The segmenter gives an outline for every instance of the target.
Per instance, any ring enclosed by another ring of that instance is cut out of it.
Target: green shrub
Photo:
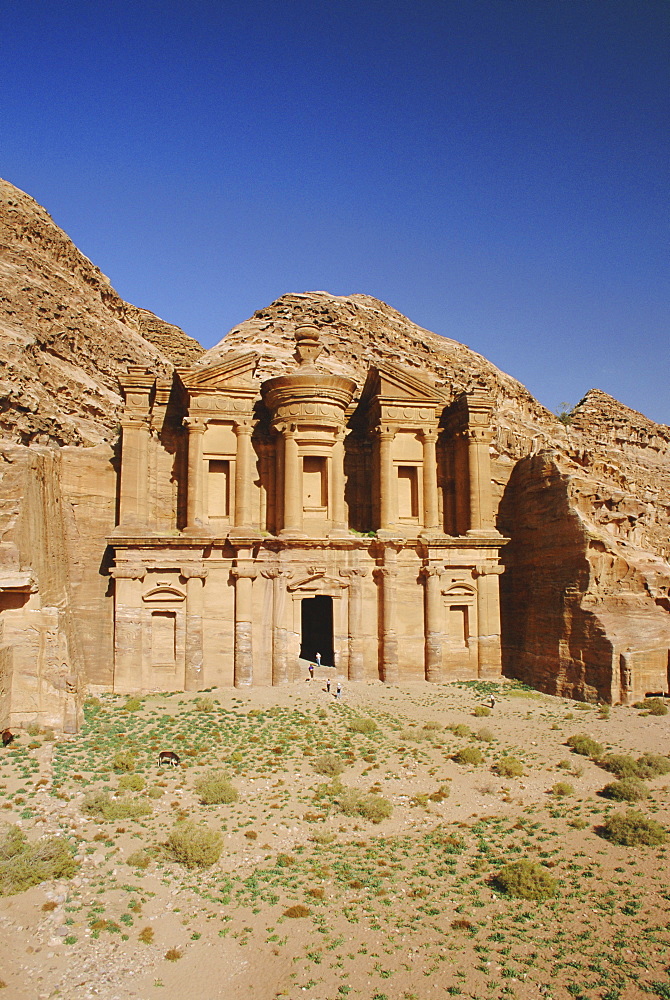
[[[543,866],[526,860],[521,860],[506,865],[496,874],[492,881],[495,887],[506,894],[521,899],[542,901],[555,895],[557,890],[557,881],[547,871]]]
[[[344,771],[345,767],[344,763],[340,757],[333,753],[328,753],[320,756],[313,761],[313,765],[314,769],[318,774],[330,777],[336,777]]]
[[[223,844],[223,839],[221,834],[192,821],[185,821],[176,823],[170,832],[166,846],[168,854],[176,861],[189,868],[202,867],[208,867],[215,863],[221,855]]]
[[[157,799],[162,797],[164,793],[164,789],[156,785],[150,787],[147,791],[148,796],[153,799]]]
[[[598,760],[602,757],[604,749],[603,746],[585,734],[578,734],[570,737],[566,740],[566,744],[572,748],[575,753]]]
[[[631,802],[640,801],[648,797],[649,792],[645,784],[639,778],[625,778],[608,784],[600,791],[604,797],[618,801],[626,801]]]
[[[524,775],[524,768],[522,762],[513,756],[509,755],[500,758],[493,766],[493,771],[501,777],[519,777]]]
[[[424,730],[437,732],[443,729],[443,725],[436,721],[428,721],[423,725]]]
[[[607,704],[601,704],[599,707],[599,717],[604,720],[609,720],[611,712],[610,706]]]
[[[238,791],[231,783],[228,775],[224,772],[215,772],[208,775],[202,775],[196,781],[194,786],[196,793],[203,804],[230,804],[238,799]]]
[[[322,846],[326,846],[334,842],[336,838],[335,834],[330,832],[320,832],[313,834],[310,838],[311,841]]]
[[[629,778],[638,777],[637,763],[632,756],[620,754],[609,754],[602,757],[597,761],[598,765],[613,774],[619,778]]]
[[[351,720],[348,727],[351,732],[362,734],[370,734],[377,731],[377,724],[373,719],[360,717]]]
[[[127,865],[144,870],[152,863],[152,856],[145,850],[140,849],[132,853],[127,857],[126,862]]]
[[[489,728],[483,727],[474,734],[476,739],[480,740],[480,741],[489,743],[495,741],[495,734]]]
[[[629,810],[625,813],[616,814],[607,819],[599,831],[607,839],[614,843],[626,846],[648,845],[655,846],[664,843],[667,839],[667,831],[657,822],[634,810]]]
[[[386,798],[375,794],[363,794],[355,789],[345,789],[339,798],[339,807],[344,814],[349,816],[358,815],[376,824],[391,816],[393,810],[392,805]]]
[[[0,833],[0,894],[9,895],[22,892],[44,881],[72,877],[78,869],[68,843],[64,838],[55,836],[48,837],[33,843],[29,843],[24,833],[16,826],[6,826]]]
[[[123,706],[122,711],[129,712],[136,712],[142,709],[142,699],[133,696],[128,698],[126,702]]]
[[[636,762],[636,770],[637,776],[643,779],[647,779],[663,775],[670,773],[670,759],[663,755],[647,753],[641,756]]]
[[[564,782],[556,782],[551,789],[551,794],[557,797],[565,797],[574,794],[574,788],[570,783]]]
[[[142,791],[145,787],[145,781],[139,774],[123,774],[119,779],[118,788],[122,791],[133,791],[137,792]]]
[[[647,714],[655,716],[664,716],[668,714],[668,708],[663,699],[656,697],[651,698],[646,698],[641,702],[635,703],[633,707],[646,710]]]
[[[453,760],[457,763],[465,765],[478,765],[482,763],[484,758],[480,750],[475,747],[464,747],[453,755]]]
[[[207,713],[214,711],[216,703],[211,697],[201,697],[196,700],[195,705],[196,710],[200,712]]]
[[[491,709],[485,706],[477,705],[474,710],[472,714],[476,717],[487,717],[491,715]]]
[[[446,784],[441,784],[437,790],[427,796],[431,802],[441,802],[450,796],[450,787]]]
[[[110,799],[109,793],[102,791],[94,791],[86,795],[82,804],[82,810],[97,819],[107,821],[115,821],[125,819],[133,819],[152,814],[152,806],[147,802],[132,798]]]
[[[134,771],[136,762],[136,754],[132,751],[127,750],[117,752],[112,761],[112,766],[115,771],[129,773]]]
[[[453,724],[448,726],[447,725],[447,729],[455,735],[459,737],[467,737],[472,733],[468,725],[462,724]]]

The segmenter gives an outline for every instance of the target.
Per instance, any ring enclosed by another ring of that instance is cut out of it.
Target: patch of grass
[[[483,727],[474,734],[476,739],[480,741],[489,743],[494,741],[496,737],[492,730],[488,729],[490,728]]]
[[[382,796],[374,794],[363,794],[355,789],[344,789],[339,799],[340,810],[346,815],[352,816],[357,815],[375,824],[379,823],[392,815],[392,804]]]
[[[473,716],[478,717],[487,717],[491,715],[491,709],[485,706],[477,705],[473,712]]]
[[[128,698],[123,706],[122,711],[127,712],[136,712],[141,710],[142,706],[142,700],[138,697],[133,696]]]
[[[518,777],[523,776],[524,772],[523,763],[514,756],[508,755],[500,758],[493,766],[493,771],[501,777]]]
[[[200,776],[196,781],[194,787],[201,803],[208,805],[215,804],[230,804],[238,799],[239,795],[237,789],[231,784],[229,776],[224,772],[220,771]]]
[[[472,733],[468,725],[462,724],[453,724],[448,726],[447,725],[447,729],[455,735],[459,737],[467,737]]]
[[[132,853],[127,857],[126,862],[127,865],[144,870],[152,863],[152,856],[145,850],[141,849]]]
[[[480,750],[475,747],[464,747],[453,755],[453,760],[457,763],[464,765],[478,765],[483,763],[483,756]]]
[[[543,866],[526,860],[521,860],[505,865],[494,877],[492,882],[495,887],[507,895],[523,899],[540,901],[550,898],[556,894],[558,886],[557,882]]]
[[[195,705],[196,711],[204,713],[213,712],[216,705],[215,701],[210,697],[201,697],[196,700]]]
[[[574,752],[580,755],[588,757],[596,761],[602,757],[604,750],[602,745],[585,734],[577,734],[570,737],[566,740],[566,745],[572,748]]]
[[[614,843],[625,846],[635,846],[640,845],[655,846],[665,843],[667,839],[667,831],[657,822],[634,810],[629,810],[625,813],[620,813],[609,817],[598,831],[607,839]]]
[[[641,801],[649,796],[649,791],[646,785],[638,778],[625,778],[608,784],[602,789],[600,794],[605,797],[617,801],[623,801],[632,802]]]
[[[60,837],[48,837],[34,843],[29,843],[24,833],[17,826],[5,826],[0,833],[0,895],[10,895],[22,892],[44,881],[72,877],[78,868],[66,839]]]
[[[646,698],[643,701],[635,703],[633,707],[637,709],[645,710],[647,714],[654,716],[664,716],[668,714],[668,708],[663,699],[656,697]]]
[[[344,771],[345,767],[344,763],[340,757],[333,753],[328,753],[320,756],[312,762],[314,769],[318,774],[330,777],[336,777]]]
[[[131,751],[119,751],[114,756],[112,763],[113,769],[118,772],[129,773],[135,771],[136,759],[136,755]]]

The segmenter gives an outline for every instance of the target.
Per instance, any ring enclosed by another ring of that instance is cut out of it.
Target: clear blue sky
[[[128,300],[178,324],[206,346],[284,292],[322,289],[338,294],[363,292],[380,297],[416,322],[467,344],[516,377],[552,410],[597,386],[658,421],[670,423],[669,307],[670,5],[666,0],[229,0],[78,2],[24,0],[0,5],[0,174],[35,197]]]

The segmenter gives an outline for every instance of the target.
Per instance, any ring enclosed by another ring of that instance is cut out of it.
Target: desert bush
[[[374,794],[363,794],[357,790],[349,788],[344,790],[340,796],[339,807],[344,814],[349,816],[358,815],[376,824],[389,817],[392,813],[392,805],[388,800],[381,796]]]
[[[453,755],[453,760],[457,763],[465,765],[480,765],[483,761],[483,756],[480,750],[475,747],[464,747]]]
[[[625,846],[633,846],[642,845],[655,846],[664,843],[667,839],[667,831],[656,821],[648,818],[638,811],[629,810],[625,813],[615,814],[607,819],[599,831],[604,837],[614,843]]]
[[[345,767],[344,763],[339,756],[333,753],[328,753],[320,756],[313,761],[313,767],[318,774],[330,777],[336,777],[344,771]]]
[[[474,709],[473,716],[478,717],[487,717],[491,715],[491,709],[485,706],[478,705]]]
[[[127,865],[144,870],[152,863],[152,857],[146,850],[140,849],[132,853],[127,857],[126,862]]]
[[[570,783],[564,782],[556,782],[551,789],[551,794],[557,797],[565,797],[574,794],[574,788]]]
[[[168,853],[173,859],[189,868],[208,867],[215,863],[221,855],[223,844],[223,839],[221,834],[192,821],[183,821],[176,824],[169,833],[166,848]]]
[[[140,698],[133,696],[128,698],[123,706],[122,711],[129,712],[135,712],[141,710],[142,706],[142,702]]]
[[[432,802],[440,802],[444,800],[449,797],[450,793],[450,787],[446,784],[441,784],[437,790],[432,793],[428,795],[428,799]]]
[[[145,787],[145,781],[139,774],[123,774],[119,779],[118,788],[122,791],[133,791],[137,792],[142,791]]]
[[[330,832],[320,832],[312,835],[310,840],[315,843],[322,846],[326,846],[334,842],[336,838],[335,834]]]
[[[452,724],[446,727],[446,728],[455,735],[459,737],[467,737],[472,733],[468,725],[462,724]]]
[[[604,704],[599,705],[599,717],[604,720],[610,720],[611,710],[609,704],[602,703]]]
[[[645,710],[649,715],[658,716],[664,716],[668,714],[668,708],[663,699],[656,697],[646,698],[641,702],[635,703],[633,707]]]
[[[626,778],[607,784],[601,791],[601,795],[607,798],[617,801],[624,801],[631,802],[640,801],[648,797],[649,792],[645,784],[638,778]]]
[[[17,826],[6,826],[0,833],[0,894],[9,895],[22,892],[44,881],[72,877],[78,868],[67,841],[61,837],[51,836],[30,844],[24,833]]]
[[[602,745],[585,734],[577,734],[570,737],[566,740],[566,745],[572,748],[574,752],[580,755],[588,757],[594,760],[598,760],[602,757],[604,749]]]
[[[522,860],[505,865],[495,876],[492,881],[495,887],[506,894],[517,898],[541,901],[549,898],[555,895],[557,890],[557,881],[547,871],[543,866],[526,860]]]
[[[216,702],[210,697],[202,697],[195,700],[195,707],[198,712],[208,713],[214,711]]]
[[[167,950],[164,956],[166,960],[174,962],[179,960],[182,957],[183,953],[180,949],[174,947]]]
[[[489,728],[483,727],[474,734],[475,738],[483,742],[493,742],[495,739],[495,734]]]
[[[521,777],[524,773],[523,763],[515,757],[510,755],[501,757],[493,766],[493,771],[501,777]]]
[[[129,773],[134,771],[136,762],[136,756],[133,751],[125,750],[116,753],[112,761],[112,766],[115,771],[120,772]]]
[[[229,804],[237,800],[239,794],[237,790],[231,783],[229,777],[225,772],[220,771],[201,776],[196,780],[194,788],[202,804]]]
[[[647,779],[663,775],[670,773],[670,759],[663,755],[647,753],[642,755],[635,763],[636,771],[637,776],[643,779]]]
[[[153,785],[147,790],[147,794],[150,798],[155,799],[161,798],[164,793],[164,789],[157,785]]]
[[[289,918],[300,918],[309,916],[311,911],[303,905],[299,904],[287,908],[282,915]]]
[[[82,804],[82,811],[98,819],[110,822],[125,819],[133,819],[152,814],[152,807],[148,802],[133,798],[110,799],[109,793],[102,791],[94,791],[86,795]]]
[[[600,758],[597,762],[599,766],[620,778],[630,778],[638,776],[637,765],[635,760],[631,755],[615,754],[609,754]]]
[[[152,943],[154,939],[155,933],[154,928],[147,926],[139,933],[138,938],[141,942],[148,944]]]
[[[429,720],[423,725],[424,730],[437,732],[443,729],[443,725],[436,721]]]
[[[370,734],[377,731],[377,724],[373,719],[360,717],[351,720],[348,727],[351,732],[362,734]]]

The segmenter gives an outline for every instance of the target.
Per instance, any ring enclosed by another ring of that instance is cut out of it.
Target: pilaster
[[[442,565],[425,565],[421,571],[424,581],[424,601],[425,615],[424,619],[425,653],[425,680],[432,682],[440,682],[442,678],[442,625],[443,613],[441,594],[441,583]]]
[[[183,422],[188,432],[188,461],[187,484],[187,522],[185,531],[189,533],[200,533],[204,527],[203,496],[203,438],[206,427],[205,420],[195,417],[186,417]]]
[[[182,565],[180,571],[181,575],[186,581],[186,620],[184,689],[188,691],[198,690],[204,687],[203,656],[203,619],[204,583],[208,570],[202,562],[195,562]]]
[[[257,568],[251,560],[238,558],[236,566],[231,569],[231,575],[235,582],[235,620],[234,643],[234,683],[236,687],[250,686],[253,682],[252,625],[253,618],[252,589],[253,582],[257,574]]]
[[[349,669],[348,680],[357,681],[364,679],[364,641],[362,633],[362,582],[367,573],[364,568],[355,567],[342,569],[339,574],[349,580],[348,597],[348,629]]]

